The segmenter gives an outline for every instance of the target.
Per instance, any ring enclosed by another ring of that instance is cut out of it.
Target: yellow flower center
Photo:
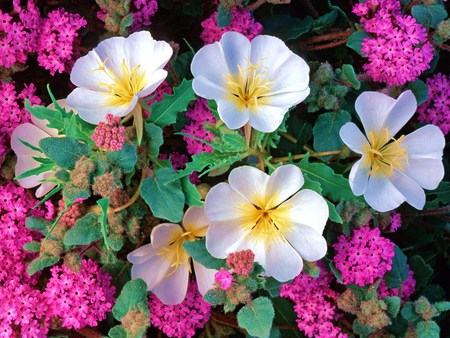
[[[114,107],[117,107],[125,105],[129,105],[132,101],[135,95],[145,87],[147,83],[147,77],[145,73],[140,70],[140,65],[135,66],[131,71],[123,58],[120,69],[113,70],[107,67],[106,64],[108,57],[93,71],[99,71],[104,72],[111,81],[110,83],[99,83],[100,86],[107,88],[109,93],[108,104]]]
[[[365,167],[369,167],[372,169],[368,172],[368,176],[373,174],[381,176],[390,177],[393,175],[395,169],[403,171],[408,164],[408,158],[406,150],[401,144],[404,138],[404,134],[399,139],[389,138],[389,131],[387,128],[383,128],[377,133],[371,130],[368,134],[369,144],[366,144],[362,149],[365,156],[363,164]]]
[[[253,113],[258,110],[258,105],[264,104],[262,105],[268,104],[269,100],[268,96],[271,91],[270,85],[273,83],[269,82],[265,76],[266,72],[266,67],[262,66],[260,60],[258,63],[254,64],[248,61],[248,67],[245,69],[238,64],[238,73],[227,75],[225,77],[226,81],[224,86],[228,93],[226,94],[225,99],[233,102],[238,110],[241,111],[248,109]]]

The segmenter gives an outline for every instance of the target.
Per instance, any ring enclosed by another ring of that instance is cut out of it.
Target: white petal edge
[[[291,164],[287,164],[279,167],[271,174],[267,184],[266,193],[267,204],[266,208],[270,209],[275,207],[282,203],[292,196],[303,186],[304,182],[304,178],[302,173],[300,169],[296,166]]]
[[[426,125],[405,136],[401,142],[401,146],[406,148],[407,153],[409,158],[425,158],[442,159],[443,154],[443,150],[445,146],[445,138],[441,130],[437,126],[431,125]]]
[[[197,236],[205,236],[207,228],[209,224],[209,221],[204,210],[204,206],[200,207],[196,206],[190,206],[184,215],[182,224],[185,230],[189,232],[193,232]],[[204,234],[200,234],[204,232]]]
[[[371,168],[363,166],[364,158],[362,158],[355,163],[352,167],[349,176],[349,183],[353,193],[356,196],[360,196],[364,194],[366,190],[369,178],[368,174]]]
[[[407,90],[400,95],[397,99],[394,105],[391,109],[385,121],[384,126],[391,132],[391,136],[395,136],[400,129],[409,121],[414,114],[417,108],[417,101],[411,90]]]
[[[267,105],[262,105],[258,107],[256,112],[252,112],[248,115],[249,119],[249,123],[253,128],[257,130],[265,133],[269,133],[275,131],[281,124],[285,115],[290,107],[279,107]]]
[[[250,115],[248,111],[238,111],[234,103],[224,99],[217,99],[216,101],[217,103],[219,116],[221,120],[225,123],[228,128],[233,130],[238,129],[244,126],[249,120]]]
[[[286,234],[286,239],[292,246],[300,255],[303,259],[307,261],[312,262],[316,261],[324,257],[327,251],[327,243],[325,239],[322,235],[317,233],[313,228],[306,226],[300,225],[296,225],[291,231]]]
[[[11,147],[15,153],[19,156],[28,156],[45,157],[44,154],[30,148],[23,144],[20,140],[27,142],[36,147],[39,147],[39,142],[41,139],[51,137],[51,136],[36,126],[30,123],[25,123],[16,127],[13,132],[11,136]]]
[[[360,94],[356,100],[355,105],[355,109],[360,118],[365,130],[366,134],[371,131],[378,131],[384,127],[384,123],[392,108],[395,104],[396,100],[384,94],[377,92],[367,91]]]
[[[193,260],[193,264],[197,283],[198,289],[201,295],[203,296],[207,293],[206,292],[213,288],[213,286],[215,282],[215,273],[218,271],[214,269],[209,269],[205,267],[199,263]]]
[[[359,154],[363,154],[362,149],[364,145],[369,144],[367,139],[356,125],[352,122],[348,122],[341,127],[339,134],[343,142],[353,151]]]
[[[151,290],[158,298],[162,302],[167,305],[174,305],[179,304],[183,301],[186,296],[188,286],[189,278],[189,264],[181,264],[173,274],[165,278],[159,283]]]
[[[364,194],[364,197],[368,204],[374,209],[381,212],[385,212],[390,211],[396,208],[406,200],[406,199],[390,181],[390,180],[383,176],[379,176],[371,175],[369,178],[366,190]]]
[[[258,206],[262,208],[266,197],[266,186],[269,180],[269,176],[264,172],[254,167],[248,166],[242,166],[232,170],[229,176],[229,184],[233,190],[240,194],[242,198],[243,198],[253,204]]]
[[[422,210],[425,204],[426,198],[424,191],[419,184],[412,179],[405,175],[399,171],[395,170],[393,176],[389,179],[396,188],[405,198],[406,202],[418,210]]]

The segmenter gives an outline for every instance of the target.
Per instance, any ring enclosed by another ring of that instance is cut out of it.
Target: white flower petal
[[[340,130],[339,134],[343,142],[353,151],[359,154],[363,154],[362,147],[368,143],[367,139],[355,124],[351,122],[347,122],[349,123],[344,124]]]
[[[266,196],[270,196],[270,200],[267,203],[266,208],[269,209],[273,208],[285,201],[290,197],[296,193],[304,184],[304,180],[303,175],[301,171],[297,166],[290,164],[278,167],[271,175],[267,183],[266,192]]]
[[[157,69],[152,75],[148,81],[148,85],[145,87],[140,91],[136,93],[136,97],[143,98],[149,95],[155,91],[165,79],[167,76],[167,71],[162,69]]]
[[[232,189],[241,195],[242,198],[259,207],[263,207],[265,199],[266,190],[266,186],[269,180],[269,176],[262,171],[254,167],[248,166],[242,166],[232,170],[229,176],[229,183]]]
[[[244,240],[248,232],[243,230],[241,219],[231,219],[224,221],[216,221],[209,224],[206,236],[206,247],[208,251],[213,257],[220,258],[226,258],[230,252],[231,253],[248,248],[247,244]]]
[[[220,42],[225,60],[229,71],[232,75],[239,72],[238,64],[245,69],[248,65],[248,61],[250,57],[250,41],[243,35],[239,33],[233,32],[227,32],[222,35]]]
[[[20,140],[24,141],[29,143],[35,147],[39,147],[39,141],[44,138],[51,137],[51,136],[34,125],[30,123],[25,123],[16,127],[13,132],[11,136],[11,147],[16,154],[16,155],[21,156],[28,155],[26,156],[45,157],[44,154],[30,148],[23,144]]]
[[[209,269],[200,264],[194,260],[193,261],[194,269],[197,283],[198,289],[201,295],[205,295],[207,291],[208,291],[213,288],[213,286],[215,282],[215,273],[218,271],[214,269]]]
[[[360,118],[365,130],[366,134],[371,131],[377,131],[384,127],[385,120],[389,114],[391,109],[395,104],[396,100],[384,94],[376,92],[367,91],[358,96],[355,103],[355,108]]]
[[[314,191],[307,189],[305,189],[300,191],[291,198],[280,205],[276,210],[279,211],[274,215],[275,223],[281,223],[286,222],[286,226],[278,225],[278,227],[284,236],[287,238],[290,231],[294,231],[294,228],[298,225],[306,226],[309,227],[318,234],[321,235],[326,224],[329,214],[328,206],[324,198]]]
[[[401,146],[406,148],[407,153],[409,158],[422,158],[437,159],[441,160],[443,155],[443,150],[445,146],[445,138],[441,130],[437,126],[431,125],[426,125],[405,136],[401,142]]]
[[[281,124],[286,113],[289,107],[278,107],[266,105],[259,106],[257,111],[249,114],[249,124],[254,128],[259,131],[267,133],[275,131]]]
[[[291,245],[289,242],[278,237],[275,241],[271,242],[269,246],[266,248],[264,265],[262,265],[265,270],[265,274],[272,277],[281,282],[285,282],[294,278],[300,273],[303,267],[303,263],[302,259],[297,252]],[[257,261],[256,254],[255,253],[255,260]]]
[[[113,82],[106,72],[100,69],[103,64],[105,60],[100,58],[98,54],[94,51],[89,52],[88,54],[78,59],[75,63],[70,74],[70,79],[72,83],[79,87],[83,87],[91,90],[98,91],[106,91],[104,84],[110,84]],[[107,63],[111,62],[108,59]]]
[[[237,110],[236,106],[233,102],[222,99],[217,99],[218,111],[221,120],[225,123],[228,128],[233,130],[238,129],[244,126],[249,120],[249,115],[248,111],[241,112]]]
[[[405,175],[399,171],[395,170],[393,176],[389,179],[396,188],[405,198],[406,202],[413,206],[413,207],[417,209],[422,210],[426,200],[425,192],[424,191],[417,182]]]
[[[157,254],[158,250],[159,249],[155,249],[151,243],[149,243],[138,248],[131,252],[127,255],[127,259],[130,263],[135,264],[141,264],[147,261],[152,258]]]
[[[166,246],[178,238],[183,234],[183,231],[179,224],[166,223],[162,223],[152,229],[151,236],[151,243],[155,249],[161,247]]]
[[[37,127],[49,135],[47,137],[51,136],[53,137],[57,137],[58,135],[58,130],[54,128],[51,128],[47,127],[47,126],[49,122],[50,121],[38,119],[32,115],[30,117],[33,124]]]
[[[300,255],[304,260],[312,262],[316,261],[324,257],[327,251],[327,243],[325,239],[322,235],[317,233],[314,229],[308,226],[297,225],[284,235],[287,240]]]
[[[111,94],[91,90],[84,88],[77,88],[71,92],[67,98],[68,105],[75,106],[79,114],[80,118],[92,124],[96,124],[106,121],[106,115],[110,114],[114,116],[122,117],[127,115],[133,109],[137,102],[138,98],[136,95],[130,104],[115,107],[111,105]]]
[[[352,167],[351,171],[349,175],[349,183],[353,193],[357,196],[363,195],[366,190],[369,178],[368,174],[371,168],[363,166],[364,158],[362,158],[355,163]]]
[[[384,127],[388,128],[392,137],[406,124],[416,111],[417,107],[417,102],[413,92],[409,90],[402,93],[397,99],[393,107],[391,108],[385,121]]]
[[[444,166],[442,160],[438,159],[428,158],[410,158],[408,162],[408,166],[404,169],[404,174],[412,179],[425,189],[432,190],[436,189],[439,184],[442,180],[444,176]]]
[[[219,83],[213,82],[208,78],[201,75],[194,78],[192,84],[194,92],[199,96],[208,99],[218,99],[223,98],[226,94],[224,87],[220,86],[220,81]]]
[[[304,90],[284,92],[277,93],[266,96],[267,100],[267,105],[284,108],[289,108],[292,106],[296,105],[304,100],[309,95],[310,91],[309,87]]]
[[[188,286],[189,278],[189,264],[180,264],[175,272],[169,276],[165,278],[159,283],[151,290],[158,298],[162,302],[167,305],[174,305],[178,304],[182,302],[186,296]]]
[[[160,282],[164,283],[164,280],[170,269],[171,262],[166,259],[163,255],[158,255],[156,253],[149,258],[141,263],[136,263],[132,265],[131,272],[131,278],[134,279],[141,278],[146,282],[147,286],[147,291],[154,289]]]
[[[38,167],[40,163],[36,161],[30,156],[18,156],[15,169],[15,175],[17,176],[31,169]],[[21,179],[17,180],[22,187],[27,188],[32,188],[37,186],[42,183],[40,182],[44,177],[44,173],[38,175],[34,175]]]
[[[196,206],[190,206],[184,215],[182,224],[185,230],[189,232],[193,232],[197,236],[205,236],[207,228],[209,224],[209,221],[205,213],[204,206],[200,207]]]
[[[103,40],[99,43],[97,47],[93,50],[97,55],[100,60],[105,63],[106,67],[108,67],[111,71],[116,72],[120,71],[122,64],[123,60],[125,60],[127,66],[130,66],[128,61],[125,56],[124,50],[125,38],[121,37],[114,37]],[[78,86],[84,87],[84,85],[80,85]]]
[[[225,76],[231,74],[226,63],[224,54],[221,42],[215,42],[215,43],[205,46],[198,51],[194,56],[191,65],[191,72],[195,78],[201,77],[212,84],[221,87],[225,80]],[[201,93],[197,92],[196,87],[193,88],[197,95],[203,96]]]
[[[42,182],[39,184],[41,184],[39,188],[36,190],[35,195],[38,198],[40,198],[44,196],[49,192],[55,187],[56,187],[56,184],[51,182]],[[50,174],[52,175],[56,172],[52,171],[51,172],[47,172],[44,174]]]
[[[406,200],[405,196],[403,196],[393,184],[390,180],[383,176],[370,175],[366,190],[364,194],[364,197],[368,204],[374,209],[381,212],[385,212],[390,211],[396,208]]]

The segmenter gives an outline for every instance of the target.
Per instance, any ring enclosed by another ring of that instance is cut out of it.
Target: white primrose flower
[[[310,261],[316,261],[322,258],[327,250],[327,244],[322,235],[329,213],[326,201],[317,193],[308,189],[298,191],[305,182],[301,170],[293,165],[285,165],[276,169],[270,176],[256,168],[248,166],[244,166],[233,169],[229,176],[229,183],[220,183],[212,188],[206,196],[205,210],[210,223],[206,237],[206,246],[211,255],[218,258],[225,258],[230,253],[251,248],[255,255],[255,261],[261,264],[267,276],[272,276],[279,281],[284,282],[294,278],[300,273],[303,267],[303,260]]]
[[[379,92],[364,92],[356,99],[355,108],[361,120],[366,136],[362,133],[354,123],[349,122],[341,128],[340,135],[344,143],[353,151],[363,156],[353,165],[349,177],[350,186],[354,194],[358,196],[363,195],[368,204],[374,209],[383,212],[393,210],[405,201],[417,209],[422,209],[425,203],[425,193],[423,189],[435,189],[444,176],[444,167],[442,161],[445,139],[439,128],[433,125],[427,125],[405,136],[393,138],[412,116],[416,110],[417,104],[415,97],[411,91],[406,91],[399,96],[397,100]]]
[[[114,116],[122,117],[132,113],[136,127],[139,144],[142,137],[142,112],[141,107],[138,103],[139,98],[143,98],[149,95],[163,82],[168,72],[162,69],[171,57],[173,51],[169,44],[163,41],[155,41],[147,30],[131,34],[128,38],[118,37],[109,38],[103,41],[85,56],[77,60],[71,72],[70,79],[77,87],[67,98],[67,102],[76,109],[83,120],[93,124],[106,121],[106,115],[110,114]]]
[[[207,99],[213,99],[217,102],[220,119],[231,129],[237,129],[247,124],[262,132],[272,132],[278,128],[289,108],[303,101],[309,94],[309,67],[303,59],[289,50],[282,40],[275,37],[262,35],[256,37],[250,42],[244,35],[234,32],[225,32],[220,41],[203,47],[195,54],[191,66],[191,71],[194,76],[193,87],[196,94]]]
[[[153,229],[151,235],[151,243],[140,247],[127,255],[127,259],[133,264],[131,271],[132,279],[141,278],[147,283],[147,290],[152,291],[164,304],[173,305],[181,303],[184,299],[186,295],[188,286],[190,266],[190,257],[182,246],[185,241],[193,241],[200,237],[204,237],[206,233],[208,225],[208,220],[204,212],[204,207],[190,207],[186,212],[183,218],[182,225],[167,223],[160,224]],[[199,291],[203,295],[213,287],[216,270],[206,268],[195,261],[193,261],[194,268]]]

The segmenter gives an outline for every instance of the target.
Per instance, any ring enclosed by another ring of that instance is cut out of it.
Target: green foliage
[[[112,311],[115,318],[120,321],[128,312],[137,308],[141,308],[142,310],[146,310],[148,315],[147,287],[146,283],[141,279],[134,279],[126,283],[117,299]]]
[[[411,90],[414,94],[416,98],[417,102],[418,106],[419,105],[428,100],[428,87],[424,82],[419,79],[417,79],[417,80],[408,84],[407,88]]]
[[[279,296],[281,285],[286,284],[281,282],[272,277],[266,277],[264,280],[264,288],[267,292],[268,290],[269,295],[274,298]]]
[[[414,278],[416,282],[416,292],[422,288],[428,284],[433,274],[433,270],[430,265],[425,262],[421,256],[417,255],[409,258],[409,264],[414,273]]]
[[[438,206],[445,205],[449,203],[450,203],[450,182],[446,181],[442,181],[435,190],[427,192],[427,200],[426,207],[429,208],[440,207]]]
[[[281,327],[285,327],[281,329],[283,337],[294,338],[292,337],[300,338],[304,336],[296,329],[297,325],[296,321],[298,317],[294,311],[292,302],[284,298],[277,297],[272,299],[273,306],[275,311],[274,324]],[[290,327],[294,329],[286,329]]]
[[[442,5],[438,4],[432,4],[434,5],[427,6],[423,5],[419,5],[413,6],[411,11],[412,15],[417,21],[417,22],[426,27],[430,27],[436,29],[440,22],[441,22],[447,17],[447,13],[445,9]]]
[[[46,156],[57,164],[61,168],[69,170],[73,170],[77,161],[83,156],[89,156],[90,150],[88,146],[72,138],[66,137],[57,138],[49,137],[40,140],[39,145],[42,150]]]
[[[160,147],[164,142],[163,137],[163,133],[162,128],[159,127],[154,124],[145,121],[144,126],[145,139],[148,149],[148,153],[151,159],[152,158],[157,158],[159,154],[160,148]]]
[[[385,274],[384,278],[388,287],[393,288],[400,288],[404,282],[408,277],[407,259],[405,255],[399,247],[395,246],[394,250],[395,254],[392,264],[392,269]]]
[[[17,180],[29,177],[34,175],[38,175],[45,172],[53,170],[55,166],[53,162],[49,160],[46,160],[49,162],[40,164],[39,166],[26,171],[19,175],[15,177],[15,180]],[[47,159],[42,159],[45,160]]]
[[[124,143],[122,149],[117,151],[109,152],[107,154],[107,158],[110,163],[118,168],[125,173],[129,173],[132,172],[137,161],[136,147],[128,143]]]
[[[241,308],[237,314],[238,325],[242,328],[246,329],[249,335],[260,337],[269,337],[272,326],[272,322],[275,314],[273,306],[269,298],[265,297],[257,297],[251,305],[246,305],[242,308]]]
[[[190,206],[203,206],[203,202],[201,200],[201,196],[195,185],[190,182],[189,178],[187,176],[183,177],[182,177],[180,181],[183,192],[185,196],[185,202]]]
[[[350,48],[360,55],[364,56],[361,51],[361,47],[362,43],[365,38],[370,38],[370,35],[363,31],[357,31],[350,35],[347,41],[346,46]]]
[[[328,151],[338,150],[344,145],[339,135],[339,132],[343,125],[351,121],[351,116],[347,111],[341,110],[337,112],[324,113],[320,115],[313,129],[314,141],[313,145],[315,150],[319,152]],[[324,156],[323,159],[326,160],[332,156]]]
[[[361,86],[361,82],[358,80],[357,75],[352,65],[348,64],[344,64],[342,67],[341,80],[350,84],[354,89],[359,90]]]
[[[226,266],[226,259],[218,259],[214,257],[207,251],[206,246],[206,241],[203,237],[203,239],[192,241],[187,241],[183,243],[183,247],[186,251],[192,258],[194,260],[209,269],[214,269],[219,270],[221,268]]]
[[[337,10],[333,10],[321,16],[315,20],[314,21],[312,25],[311,31],[314,32],[319,33],[319,34],[324,32],[324,30],[330,27],[335,23],[337,18],[338,18],[338,12]]]
[[[218,7],[217,18],[217,25],[219,28],[223,28],[226,27],[231,24],[232,18],[232,14],[230,10],[224,4],[220,3]]]
[[[48,228],[51,224],[51,222],[46,220],[34,217],[28,217],[25,222],[26,226],[30,229],[36,230],[40,232],[44,235],[47,235],[48,231]]]
[[[101,208],[100,214],[98,217],[98,221],[100,225],[100,228],[103,239],[107,249],[109,249],[109,245],[107,235],[107,219],[109,203],[109,198],[102,198],[97,201],[97,205]]]
[[[439,338],[440,336],[440,329],[438,325],[435,321],[423,321],[419,322],[416,326],[416,331],[418,338]]]
[[[362,325],[356,318],[353,323],[353,332],[356,334],[361,336],[362,337],[370,337],[368,336],[377,330],[377,329],[368,325]]]
[[[111,328],[108,333],[108,336],[112,338],[128,338],[127,335],[127,333],[123,325],[118,325]]]
[[[310,31],[313,23],[313,19],[309,16],[304,17],[306,18],[300,19],[296,18],[289,15],[273,15],[262,18],[261,22],[264,28],[264,34],[275,36],[285,41],[294,40],[306,33]]]
[[[174,172],[172,168],[163,168],[155,171],[155,177],[150,176],[144,180],[141,189],[141,196],[149,206],[154,216],[160,218],[166,219],[175,223],[180,222],[183,216],[183,210],[185,201],[185,197],[181,187],[180,179],[172,180]]]
[[[173,90],[173,95],[169,95],[165,94],[162,101],[153,103],[151,107],[151,113],[147,121],[156,125],[162,128],[168,125],[176,122],[177,114],[186,111],[189,102],[195,99],[195,95],[192,88],[192,80],[188,80],[184,79],[180,85]]]
[[[60,256],[44,256],[36,258],[29,263],[27,273],[31,276],[35,273],[47,267],[53,266],[55,264],[60,260]]]
[[[102,232],[101,227],[98,221],[98,217],[93,213],[88,213],[88,214],[77,220],[73,227],[70,228],[65,234],[63,241],[64,244],[69,246],[76,245],[87,245],[102,238]]]
[[[31,241],[32,242],[25,243],[23,247],[24,250],[31,252],[39,252],[40,250],[40,246],[41,246],[39,242]]]
[[[207,291],[207,292],[204,296],[204,300],[214,306],[220,305],[226,303],[227,301],[227,296],[225,291],[219,288],[214,288],[216,289],[211,289]]]
[[[392,297],[387,297],[383,299],[383,300],[387,306],[387,313],[393,318],[395,318],[399,312],[401,304],[401,299],[398,297],[394,297],[396,296]]]
[[[29,113],[38,119],[48,121],[47,127],[56,129],[59,133],[64,131],[64,121],[62,113],[58,110],[54,110],[43,106],[36,105],[32,107],[28,99],[25,99],[25,107]]]

